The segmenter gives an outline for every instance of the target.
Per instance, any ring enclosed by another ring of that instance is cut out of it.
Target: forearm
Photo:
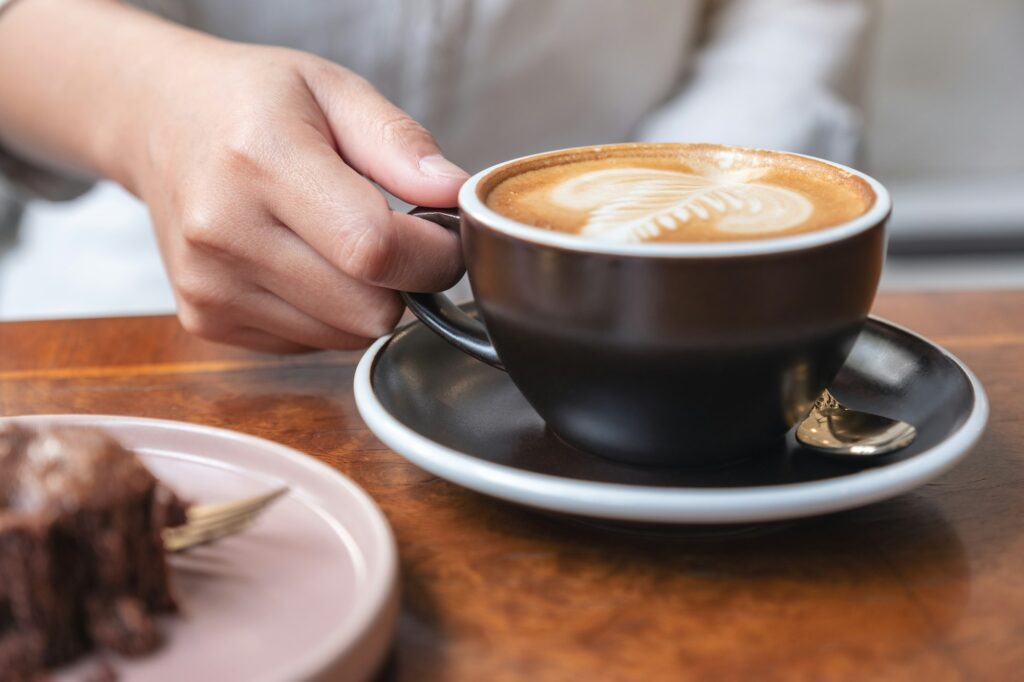
[[[0,15],[0,143],[27,158],[97,176],[108,176],[133,189],[130,169],[138,156],[147,153],[138,132],[159,105],[160,74],[174,69],[173,56],[190,42],[214,40],[112,0],[18,0]]]

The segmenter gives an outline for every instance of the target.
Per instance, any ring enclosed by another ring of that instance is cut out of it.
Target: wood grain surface
[[[221,347],[189,337],[171,317],[0,323],[0,412],[6,415],[73,412],[136,415],[189,421],[235,429],[285,443],[338,468],[368,490],[391,520],[400,548],[404,603],[394,651],[381,679],[418,681],[587,680],[1024,680],[1024,291],[882,295],[875,313],[933,338],[963,359],[985,383],[993,407],[988,431],[974,453],[956,469],[911,494],[862,509],[801,522],[762,527],[753,532],[700,536],[689,530],[629,532],[538,515],[455,487],[404,462],[367,431],[356,412],[350,384],[358,354],[326,353],[284,359]]]

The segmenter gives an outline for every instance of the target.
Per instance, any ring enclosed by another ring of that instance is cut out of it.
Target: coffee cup
[[[875,295],[885,255],[885,225],[892,206],[887,191],[874,178],[844,166],[800,155],[718,145],[630,144],[569,149],[516,159],[476,173],[461,187],[458,209],[415,209],[414,214],[460,232],[467,270],[479,318],[468,315],[441,294],[403,293],[408,308],[427,326],[460,350],[505,372],[555,435],[580,450],[631,464],[706,468],[757,455],[777,445],[839,370],[859,334]]]

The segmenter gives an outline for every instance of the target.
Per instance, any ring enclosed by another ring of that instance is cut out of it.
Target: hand
[[[154,87],[138,103],[140,114],[125,133],[124,182],[148,204],[183,326],[201,337],[263,351],[292,352],[323,348],[354,349],[391,330],[404,310],[396,290],[437,291],[453,285],[462,273],[459,237],[432,223],[390,210],[375,182],[406,202],[434,207],[453,206],[466,173],[444,159],[429,133],[375,90],[366,80],[335,64],[292,50],[227,43],[203,36],[162,57]]]

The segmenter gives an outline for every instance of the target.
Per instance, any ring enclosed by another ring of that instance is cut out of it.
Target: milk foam
[[[541,155],[502,167],[480,182],[480,195],[489,208],[516,221],[536,227],[575,234],[584,239],[614,243],[739,241],[769,238],[825,228],[846,222],[867,211],[876,199],[868,183],[845,170],[817,160],[783,153],[716,145],[644,144],[586,148]]]
[[[551,189],[549,196],[552,201],[566,208],[589,211],[589,215],[578,234],[595,240],[617,243],[641,242],[659,238],[665,230],[684,230],[688,222],[700,220],[710,224],[720,232],[749,235],[786,230],[807,220],[813,210],[813,204],[797,191],[755,181],[767,171],[759,168],[728,170],[709,168],[706,174],[700,175],[678,171],[638,167],[621,167],[587,172],[566,180]]]

